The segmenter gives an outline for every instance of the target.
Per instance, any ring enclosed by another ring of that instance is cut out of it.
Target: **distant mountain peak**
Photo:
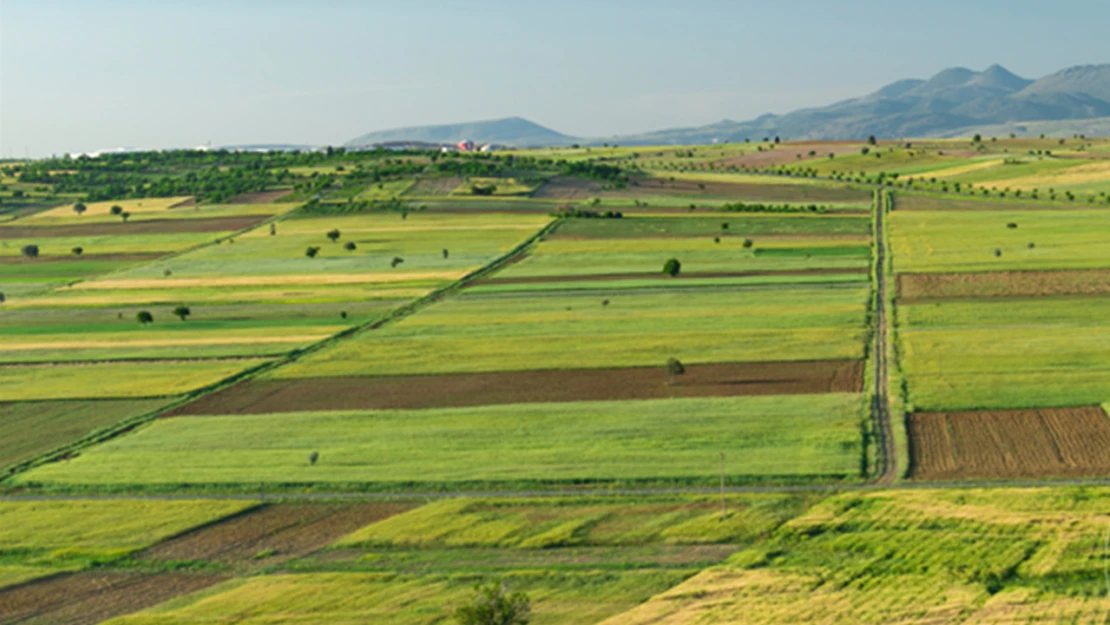
[[[949,136],[955,132],[975,133],[980,128],[1075,120],[1085,123],[1096,118],[1110,118],[1110,64],[1074,66],[1034,81],[1018,76],[996,63],[979,72],[963,67],[946,68],[928,79],[903,79],[891,83],[866,96],[837,102],[827,106],[802,109],[781,115],[765,114],[743,123],[725,120],[700,127],[667,129],[643,134],[584,139],[565,135],[518,116],[468,123],[404,128],[368,133],[347,143],[351,146],[398,141],[418,141],[432,143],[453,143],[461,139],[523,147],[612,143],[624,145],[655,145],[733,141],[777,135],[786,140],[825,139],[860,139],[872,135],[879,137]]]

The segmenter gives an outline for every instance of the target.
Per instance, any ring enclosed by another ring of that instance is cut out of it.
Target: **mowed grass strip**
[[[902,361],[908,382],[909,400],[917,410],[958,410],[1097,405],[1110,397],[1105,381],[1110,373],[1110,307],[1110,299],[1099,297],[1072,297],[1055,299],[1036,299],[1016,301],[956,300],[898,307],[899,340],[902,345]]]
[[[199,501],[75,500],[71,501],[0,501],[0,553],[21,553],[29,555],[53,555],[61,558],[78,555],[118,555],[148,546],[189,529],[253,507],[256,503],[239,501]]]
[[[454,608],[470,601],[476,584],[487,580],[478,575],[401,575],[389,573],[310,573],[260,576],[230,581],[217,587],[140,612],[106,621],[105,625],[150,625],[171,622],[183,625],[208,623],[236,613],[236,622],[245,625],[266,625],[277,621],[315,624],[374,623],[384,625],[423,625],[450,621]],[[553,625],[557,623],[595,623],[625,610],[674,585],[689,575],[692,571],[647,570],[615,572],[575,572],[519,571],[507,573],[500,578],[513,591],[525,592],[531,599],[534,625]]]
[[[618,293],[606,298],[599,294],[534,294],[457,297],[428,308],[400,322],[347,340],[276,370],[273,375],[278,378],[341,375],[387,375],[618,367],[659,365],[672,356],[689,363],[855,359],[862,357],[868,291],[853,284],[838,288],[802,287],[782,289],[688,292]]]
[[[162,397],[182,394],[214,383],[250,368],[263,364],[267,360],[255,359],[133,362],[92,364],[11,365],[0,367],[0,401],[22,401],[31,400]]]
[[[997,210],[966,212],[932,211],[893,211],[890,216],[891,246],[895,272],[966,272],[1050,269],[1085,269],[1110,267],[1110,211],[1065,209],[1050,211],[1024,211],[1008,209],[1005,203],[997,202]]]
[[[719,453],[726,454],[726,472],[732,482],[778,478],[843,478],[858,474],[861,450],[860,429],[864,402],[855,394],[514,405],[430,410],[329,413],[293,413],[275,416],[178,417],[158,421],[87,451],[75,458],[40,467],[15,479],[22,484],[101,486],[172,486],[189,485],[346,483],[379,489],[454,488],[468,484],[534,484],[591,481],[647,481],[715,483]],[[319,451],[318,463],[309,466],[308,453]]]
[[[0,428],[3,432],[0,442],[0,468],[35,458],[46,452],[79,439],[99,429],[127,419],[149,413],[166,404],[170,400],[157,399],[153,400],[53,401],[0,404]]]

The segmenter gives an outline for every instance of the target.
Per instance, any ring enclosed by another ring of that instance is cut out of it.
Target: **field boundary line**
[[[892,484],[898,476],[898,457],[890,409],[889,386],[889,320],[887,282],[888,268],[885,213],[887,209],[886,194],[883,189],[876,189],[874,196],[875,278],[874,346],[873,362],[875,369],[873,375],[874,386],[871,396],[871,414],[874,422],[873,427],[881,452],[877,482],[881,484]]]
[[[151,411],[96,430],[77,440],[28,460],[6,467],[0,467],[0,486],[16,475],[42,465],[73,456],[85,448],[102,443],[127,433],[195,400],[247,380],[330,346],[335,343],[402,319],[464,288],[474,281],[499,270],[519,255],[523,254],[562,224],[565,218],[554,218],[542,228],[504,254],[448,285],[444,286],[375,318],[342,331],[300,350],[294,350],[276,359],[265,362],[179,396],[178,400]]]

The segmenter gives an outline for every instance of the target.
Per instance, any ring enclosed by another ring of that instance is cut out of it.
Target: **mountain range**
[[[519,117],[446,125],[409,127],[368,133],[346,142],[348,147],[398,141],[452,143],[463,140],[525,147],[612,143],[623,145],[645,145],[735,142],[778,135],[785,140],[813,140],[860,139],[872,135],[882,138],[959,136],[1003,131],[1020,135],[1043,133],[1059,136],[1077,133],[1104,134],[1110,130],[1110,64],[1071,67],[1035,80],[1021,78],[997,64],[979,72],[964,68],[948,68],[928,79],[901,79],[870,94],[821,107],[802,109],[781,115],[767,114],[748,121],[725,120],[704,126],[661,130],[642,134],[585,138],[566,135]]]

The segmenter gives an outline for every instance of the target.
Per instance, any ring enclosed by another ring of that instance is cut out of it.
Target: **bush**
[[[320,250],[320,247],[311,246],[307,248],[305,253],[307,257],[311,258],[315,258]]]
[[[489,196],[493,195],[497,188],[496,185],[490,184],[471,184],[470,189],[472,194],[480,196]]]
[[[143,325],[145,325],[154,321],[153,315],[148,311],[143,310],[137,313],[136,317],[137,321]]]
[[[676,258],[670,258],[665,263],[663,267],[663,273],[672,277],[676,277],[681,272],[681,262]]]
[[[39,255],[39,247],[34,244],[24,245],[21,251],[24,256],[28,258],[37,258]]]
[[[75,256],[81,256],[83,253],[83,248],[79,246],[78,246],[71,248],[71,253]]]
[[[529,598],[523,593],[509,594],[507,587],[499,582],[492,582],[485,586],[475,585],[475,595],[467,604],[455,609],[455,619],[461,625],[526,625],[530,621],[531,606]]]
[[[337,229],[333,229],[326,233],[327,238],[333,242],[333,243],[337,241],[340,237],[340,231]]]
[[[183,322],[192,313],[189,307],[183,305],[179,305],[173,309],[173,314],[179,317]]]
[[[353,241],[349,241],[345,243],[344,248],[348,251],[353,251],[357,249],[357,245]]]

